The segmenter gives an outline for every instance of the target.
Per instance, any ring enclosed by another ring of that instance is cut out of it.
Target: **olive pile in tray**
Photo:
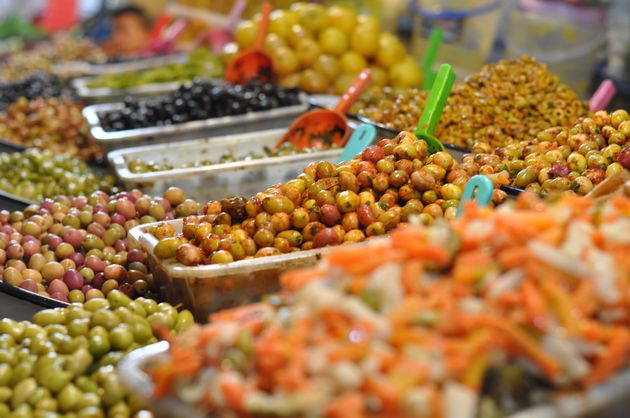
[[[22,96],[29,100],[40,98],[49,98],[62,96],[63,91],[63,87],[58,77],[42,73],[36,73],[18,82],[12,83],[0,83],[0,111],[2,111]]]
[[[478,141],[486,142],[495,147],[501,147],[530,137],[545,129],[556,126],[570,127],[577,119],[588,115],[587,103],[580,100],[578,96],[543,64],[528,56],[485,65],[479,72],[470,75],[463,82],[455,84],[449,96],[435,133],[444,143],[470,148]],[[428,97],[428,92],[415,89],[410,89],[400,92],[385,89],[366,95],[350,111],[394,130],[402,130],[415,128]]]
[[[468,170],[478,170],[483,174],[491,174],[497,172],[509,172],[509,185],[545,195],[551,195],[568,191],[581,195],[586,195],[601,182],[625,169],[630,169],[630,116],[626,110],[617,110],[611,113],[604,111],[597,111],[592,117],[584,118],[569,128],[556,127],[547,129],[541,132],[532,140],[513,143],[501,148],[493,149],[486,143],[477,143],[472,154],[464,156],[462,167]]]
[[[266,83],[255,82],[245,85],[218,84],[207,81],[198,80],[181,87],[169,95],[152,98],[135,99],[130,97],[125,100],[123,109],[108,112],[104,112],[99,115],[103,129],[107,131],[117,131],[155,126],[163,126],[219,117],[244,114],[250,112],[266,110],[300,104],[299,93],[297,89],[288,89]]]
[[[251,152],[241,157],[237,157],[231,150],[220,156],[218,160],[208,160],[194,161],[176,165],[169,162],[167,157],[162,161],[145,161],[137,159],[130,159],[127,163],[130,172],[138,174],[143,173],[165,171],[177,169],[203,167],[240,161],[248,161],[270,157],[275,157],[302,154],[319,151],[322,151],[321,147],[317,149],[311,148],[298,148],[289,143],[285,143],[278,148],[263,147],[260,153]]]
[[[186,310],[179,312],[171,305],[143,298],[132,301],[123,293],[115,290],[109,293],[108,298],[91,300],[84,304],[76,304],[63,308],[49,309],[36,312],[30,321],[19,322],[6,318],[0,319],[0,417],[27,418],[41,417],[108,418],[152,417],[141,399],[125,390],[115,367],[126,354],[140,347],[157,342],[160,333],[152,327],[158,327],[165,332],[176,334],[194,324],[192,314]]]
[[[164,197],[150,197],[137,190],[109,195],[101,191],[94,192],[87,196],[57,196],[53,199],[45,199],[39,204],[29,206],[22,211],[0,211],[0,278],[4,283],[64,302],[81,302],[107,297],[115,288],[131,298],[144,297],[154,298],[157,290],[148,266],[146,254],[131,241],[127,240],[128,230],[140,224],[197,214],[201,205],[186,197],[181,189],[171,188],[164,193]]]
[[[402,132],[395,138],[381,140],[353,159],[336,165],[324,161],[310,163],[298,177],[284,184],[278,184],[248,199],[241,197],[208,202],[204,210],[205,216],[184,217],[182,234],[176,234],[173,225],[165,222],[153,226],[150,232],[160,240],[154,248],[155,255],[162,259],[175,259],[183,265],[218,264],[249,258],[268,256],[328,246],[362,241],[367,237],[384,234],[415,215],[424,223],[429,224],[440,218],[451,219],[455,217],[464,186],[470,177],[478,172],[465,171],[446,151],[428,155],[426,142],[417,139],[412,133]],[[501,203],[508,195],[496,188],[492,197],[495,204]]]

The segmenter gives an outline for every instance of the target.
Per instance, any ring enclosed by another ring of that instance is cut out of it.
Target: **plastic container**
[[[588,95],[591,78],[597,63],[597,57],[606,41],[606,32],[603,23],[603,12],[599,14],[597,9],[586,13],[583,9],[579,13],[569,6],[558,8],[552,8],[536,1],[528,1],[523,3],[527,8],[518,8],[509,13],[504,39],[508,57],[513,58],[528,54],[547,64],[550,71],[558,75],[561,81],[567,84],[583,99]]]
[[[274,184],[288,181],[298,176],[309,163],[323,161],[335,162],[341,154],[341,149],[333,149],[301,154],[253,159],[247,159],[248,154],[264,155],[263,146],[273,148],[287,129],[287,128],[251,133],[208,138],[188,141],[121,149],[109,153],[108,158],[119,179],[129,188],[139,185],[149,195],[162,195],[167,188],[173,186],[179,187],[185,191],[188,197],[201,201],[236,196],[250,196]],[[128,167],[129,160],[167,162],[175,166],[207,160],[216,162],[227,153],[233,154],[236,161],[197,167],[182,168],[148,173],[132,173]]]
[[[189,267],[167,260],[160,260],[154,254],[153,250],[158,241],[148,230],[157,223],[139,225],[129,231],[129,238],[139,244],[147,252],[150,269],[162,300],[170,303],[174,306],[180,305],[192,311],[197,322],[207,322],[209,313],[257,301],[264,295],[279,291],[279,275],[286,270],[305,267],[315,264],[320,257],[321,250],[298,251],[294,253],[237,261],[230,263]],[[182,231],[183,220],[177,219],[167,222],[173,225],[177,234]]]
[[[504,6],[508,3],[504,0],[416,0],[410,2],[411,12],[416,19],[412,48],[414,56],[423,57],[427,48],[430,34],[434,27],[443,27],[443,39],[435,61],[437,66],[441,63],[450,63],[460,79],[470,73],[478,70],[486,61],[492,49],[496,36]]]

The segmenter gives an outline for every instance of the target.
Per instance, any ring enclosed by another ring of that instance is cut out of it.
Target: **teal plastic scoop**
[[[428,146],[428,152],[431,154],[446,150],[439,140],[433,136],[455,79],[455,74],[449,64],[442,64],[438,72],[430,92],[429,96],[418,123],[415,133],[418,138],[426,141]]]
[[[347,161],[353,158],[374,142],[377,132],[373,125],[362,124],[357,127],[352,134],[344,147],[338,162],[339,163]]]
[[[494,188],[493,182],[487,177],[483,175],[475,175],[468,180],[461,197],[457,212],[456,217],[460,217],[464,212],[464,208],[467,202],[474,199],[478,206],[483,207],[487,206],[491,201]]]
[[[433,65],[435,61],[440,46],[442,42],[443,34],[443,29],[440,27],[436,27],[431,32],[428,44],[421,67],[423,72],[423,77],[422,90],[429,90],[433,84],[436,77],[436,73],[433,69]]]

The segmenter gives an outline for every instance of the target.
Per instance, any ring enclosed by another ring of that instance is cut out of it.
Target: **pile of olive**
[[[469,148],[477,141],[482,141],[498,147],[533,136],[544,129],[556,126],[570,126],[579,118],[588,115],[588,108],[567,85],[560,83],[558,77],[550,73],[545,65],[528,56],[517,59],[502,61],[484,66],[480,72],[473,74],[454,86],[445,106],[436,134],[443,142]],[[395,130],[412,129],[416,126],[429,94],[414,88],[398,94],[392,92],[372,93],[354,107],[353,112]]]
[[[534,140],[515,143],[494,150],[486,143],[477,143],[472,150],[477,153],[465,156],[461,166],[468,170],[478,170],[485,175],[505,170],[510,173],[511,185],[538,193],[547,194],[570,191],[583,196],[605,179],[630,166],[630,153],[626,150],[630,141],[630,118],[625,110],[617,110],[609,114],[605,111],[598,111],[592,117],[584,118],[570,128],[559,127],[546,129],[538,134]]]
[[[191,52],[186,63],[173,63],[157,68],[139,71],[108,74],[96,78],[89,83],[87,87],[94,88],[125,89],[154,83],[177,82],[183,82],[199,78],[216,78],[222,76],[223,70],[220,58],[216,55],[212,54],[208,49],[203,48],[198,50]]]
[[[396,138],[381,140],[350,161],[336,165],[326,162],[312,163],[296,178],[285,184],[273,186],[249,199],[237,198],[209,202],[204,209],[205,216],[185,217],[182,234],[177,236],[170,223],[160,223],[150,231],[159,241],[154,249],[156,256],[162,259],[174,258],[184,265],[223,263],[249,258],[273,255],[363,240],[367,237],[384,234],[416,214],[426,225],[440,218],[454,218],[465,183],[477,171],[465,171],[446,151],[427,156],[427,144],[408,132],[401,132]],[[494,195],[494,203],[501,203],[506,197],[505,193],[497,189]]]
[[[41,73],[36,73],[18,82],[10,83],[0,83],[0,111],[4,110],[11,104],[23,96],[28,100],[39,98],[48,98],[59,97],[64,93],[62,85],[58,77]]]
[[[284,156],[308,153],[318,151],[322,151],[322,148],[297,148],[288,142],[277,148],[262,147],[263,155],[251,152],[244,156],[239,158],[234,155],[231,151],[224,153],[217,161],[207,160],[195,161],[182,164],[176,166],[168,162],[166,158],[163,162],[153,161],[146,161],[134,159],[128,161],[127,166],[132,173],[143,173],[164,171],[171,170],[178,168],[185,168],[202,167],[239,161],[249,161],[262,158]]]
[[[152,198],[137,190],[110,195],[100,191],[92,193],[89,197],[74,197],[58,196],[54,199],[45,199],[38,205],[31,205],[24,210],[11,213],[0,211],[0,276],[5,283],[65,302],[78,302],[106,296],[115,288],[133,298],[140,296],[154,297],[156,288],[147,265],[146,254],[127,239],[128,230],[140,224],[186,216],[198,213],[199,205],[186,197],[180,189],[171,188],[165,192],[164,198]]]
[[[42,150],[35,148],[31,148],[23,152],[7,153],[0,153],[0,189],[11,193],[29,200],[37,201],[58,195],[87,195],[98,190],[102,190],[108,193],[114,191],[114,178],[108,175],[104,176],[97,175],[88,168],[85,162],[70,156],[55,154],[49,150]]]
[[[74,304],[65,308],[51,309],[37,312],[30,321],[17,322],[7,318],[0,320],[0,416],[14,418],[53,417],[99,418],[112,417],[123,418],[147,416],[141,413],[145,407],[140,399],[126,392],[114,367],[125,354],[137,348],[158,341],[152,327],[161,326],[177,333],[185,329],[194,322],[190,311],[178,311],[170,305],[143,298],[133,301],[119,291],[112,291],[106,299],[90,300],[83,305]]]
[[[70,36],[59,36],[54,38],[49,42],[43,43],[32,49],[26,50],[11,54],[7,59],[0,67],[0,80],[11,81],[18,81],[37,72],[42,72],[51,73],[53,64],[71,61],[104,61],[105,56],[101,49],[90,41],[84,38],[74,38]]]
[[[102,156],[103,152],[99,145],[93,140],[89,133],[89,128],[81,113],[81,106],[68,99],[37,99],[29,101],[25,98],[20,98],[6,109],[4,113],[0,114],[0,137],[26,147],[35,147],[49,149],[56,153],[70,155],[85,159]]]
[[[245,114],[249,112],[266,110],[300,104],[299,93],[297,89],[287,89],[269,84],[252,83],[247,85],[216,84],[209,81],[197,81],[182,86],[177,90],[166,96],[152,98],[138,99],[129,98],[125,100],[125,105],[124,109],[104,113],[99,115],[104,131],[116,131],[146,127],[169,125],[225,116]]]

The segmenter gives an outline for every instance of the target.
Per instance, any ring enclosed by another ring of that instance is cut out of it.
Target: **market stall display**
[[[401,41],[391,33],[381,32],[379,20],[374,16],[358,15],[355,10],[338,6],[325,7],[317,4],[297,2],[293,4],[289,10],[275,10],[271,13],[269,32],[265,40],[265,51],[270,54],[281,85],[289,87],[298,87],[310,93],[330,93],[343,94],[360,71],[369,66],[374,74],[374,84],[380,86],[388,85],[404,88],[421,86],[422,74],[418,65],[412,57],[408,55]],[[230,49],[231,54],[253,46],[258,27],[258,18],[241,22],[235,30],[235,39],[238,49]]]
[[[334,165],[327,162],[312,163],[296,178],[284,184],[276,185],[247,199],[242,197],[210,201],[205,208],[206,217],[184,218],[183,237],[176,236],[174,228],[166,223],[156,226],[152,234],[160,239],[153,253],[160,259],[176,259],[179,263],[190,266],[205,264],[227,263],[247,258],[275,255],[294,251],[362,241],[367,237],[384,234],[414,215],[419,215],[423,223],[431,223],[440,218],[454,219],[465,182],[476,172],[464,171],[446,151],[428,155],[426,142],[418,140],[412,133],[402,132],[395,138],[381,140],[350,161]],[[507,197],[503,191],[495,190],[494,203],[500,203]]]
[[[139,187],[151,195],[160,195],[171,186],[180,187],[190,197],[202,202],[221,197],[249,196],[273,184],[285,182],[296,177],[311,162],[327,161],[335,162],[341,152],[340,148],[298,149],[289,145],[278,148],[274,147],[287,129],[283,128],[242,134],[203,138],[195,140],[120,149],[108,153],[108,158],[122,184],[128,187]]]
[[[599,206],[584,198],[567,197],[552,206],[526,196],[513,209],[497,211],[469,209],[456,223],[398,228],[387,238],[360,245],[331,249],[316,268],[286,273],[281,279],[283,291],[278,299],[212,314],[206,326],[194,326],[172,340],[167,355],[152,358],[144,371],[154,383],[151,392],[145,386],[135,388],[150,397],[162,417],[173,416],[189,410],[191,416],[228,413],[237,416],[301,416],[328,417],[397,416],[462,418],[479,416],[479,408],[496,416],[504,416],[535,405],[555,402],[558,395],[570,395],[579,405],[581,390],[611,380],[626,366],[630,335],[625,323],[630,313],[623,301],[630,271],[623,237],[630,235],[628,216],[630,200],[622,197]],[[502,397],[478,399],[487,373],[504,373]],[[602,219],[598,213],[611,215]]]
[[[0,80],[5,81],[19,81],[37,72],[53,73],[53,64],[62,62],[77,61],[105,61],[105,55],[100,49],[90,41],[69,36],[61,36],[54,38],[49,42],[38,45],[34,49],[21,51],[11,54],[5,62],[0,65]]]
[[[541,131],[534,139],[514,143],[501,148],[492,149],[488,144],[478,142],[473,149],[475,153],[464,157],[462,166],[470,170],[477,169],[483,174],[508,171],[511,178],[504,183],[523,189],[547,195],[559,192],[571,191],[580,195],[586,195],[598,184],[626,168],[630,168],[630,118],[626,110],[617,110],[611,113],[599,111],[569,128],[556,127]]]
[[[0,83],[0,111],[4,111],[9,106],[20,98],[24,97],[28,100],[40,98],[48,99],[46,98],[60,97],[65,92],[62,84],[58,77],[42,73],[36,73],[27,77],[20,81],[11,83],[11,82]]]
[[[486,65],[478,72],[467,77],[464,82],[455,84],[446,105],[435,135],[445,143],[470,148],[478,141],[486,142],[495,147],[504,146],[512,142],[531,138],[544,129],[556,126],[571,126],[581,117],[588,116],[588,106],[567,86],[547,70],[546,66],[530,57],[525,56],[520,58]],[[416,125],[429,94],[414,88],[399,93],[392,90],[366,94],[352,111],[365,119],[394,130],[410,129]]]
[[[104,112],[99,115],[104,131],[122,131],[155,126],[174,125],[193,121],[237,115],[296,105],[300,103],[298,91],[294,89],[284,89],[269,84],[251,83],[243,86],[229,84],[223,85],[214,83],[210,81],[196,81],[191,84],[180,87],[177,91],[167,96],[139,100],[129,99],[124,102],[124,109],[117,111]]]
[[[208,79],[221,77],[223,72],[221,62],[217,56],[204,49],[198,49],[188,55],[186,62],[182,63],[175,62],[155,68],[139,71],[122,72],[110,74],[106,74],[90,79],[84,80],[84,84],[87,89],[99,89],[124,90],[149,84],[172,82],[177,82],[181,83],[198,78]]]
[[[92,171],[85,162],[76,158],[62,154],[56,154],[49,150],[43,150],[32,148],[22,152],[8,153],[0,153],[0,190],[4,191],[31,201],[39,201],[45,198],[53,198],[58,195],[67,195],[71,196],[84,195],[100,190],[110,193],[114,188],[114,176],[101,176]]]
[[[115,366],[125,354],[137,348],[157,341],[159,335],[151,328],[157,325],[174,333],[179,333],[192,325],[192,317],[188,311],[179,312],[172,306],[142,298],[133,301],[121,292],[114,290],[104,299],[91,300],[83,304],[37,312],[30,321],[17,322],[7,318],[0,319],[0,416],[21,417],[71,415],[81,417],[127,417],[146,410],[146,405],[136,396],[127,392],[121,384]]]
[[[159,138],[166,141],[175,135],[180,139],[193,139],[200,134],[223,128],[266,123],[278,119],[282,120],[304,112],[308,107],[306,96],[295,89],[287,89],[269,84],[252,83],[245,86],[215,83],[208,81],[198,81],[182,86],[176,91],[167,96],[143,99],[131,99],[123,103],[94,105],[86,107],[82,112],[90,127],[90,132],[97,141],[108,147],[127,145],[132,142]]]
[[[106,296],[112,289],[119,289],[130,297],[153,296],[158,293],[146,264],[146,255],[139,249],[128,243],[126,231],[140,224],[196,214],[200,205],[186,197],[180,189],[171,188],[161,197],[150,197],[137,190],[110,195],[101,191],[95,192],[87,197],[74,197],[58,196],[53,199],[44,199],[40,205],[32,205],[21,211],[0,211],[0,269],[4,283],[64,302],[78,302]]]
[[[24,98],[20,98],[9,106],[0,115],[0,138],[24,147],[38,147],[48,149],[54,152],[78,157],[85,160],[103,157],[102,148],[90,137],[89,128],[81,113],[82,106],[66,98],[57,98],[28,100]]]

